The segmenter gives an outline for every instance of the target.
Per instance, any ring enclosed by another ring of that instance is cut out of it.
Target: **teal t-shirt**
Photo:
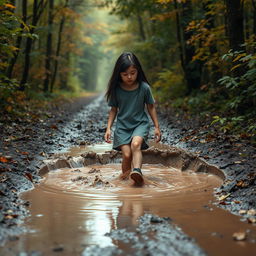
[[[139,135],[143,137],[146,144],[146,142],[149,130],[149,120],[148,116],[145,111],[145,104],[154,104],[155,102],[150,87],[147,83],[143,82],[135,90],[129,91],[117,86],[115,93],[116,97],[111,98],[108,104],[109,106],[113,106],[118,108],[116,127],[114,134],[114,138],[113,147],[115,149],[119,146],[125,144],[129,144],[133,136]]]

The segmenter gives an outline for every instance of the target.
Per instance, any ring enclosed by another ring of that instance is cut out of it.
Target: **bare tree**
[[[61,46],[62,40],[62,35],[65,22],[66,19],[65,15],[63,15],[60,22],[58,34],[58,38],[56,51],[54,65],[54,69],[51,82],[51,86],[50,90],[52,93],[54,85],[57,73],[59,60],[58,59],[60,55]],[[69,0],[65,0],[65,4],[63,8],[69,7],[68,6],[68,4]]]
[[[225,0],[226,4],[227,16],[227,27],[228,31],[229,41],[230,48],[234,50],[234,51],[238,50],[242,50],[243,48],[242,44],[244,43],[244,37],[243,16],[243,1],[239,0]]]
[[[53,18],[54,18],[53,14],[54,4],[54,0],[49,0],[48,11],[48,28],[47,43],[46,52],[45,71],[44,90],[45,93],[48,92],[49,88],[49,84],[51,79],[51,71],[52,47],[52,34]]]
[[[24,67],[22,75],[22,78],[20,82],[20,90],[25,90],[25,86],[27,82],[29,76],[30,62],[30,55],[34,39],[32,37],[28,37],[26,41],[25,52],[25,56]],[[47,0],[44,3],[44,0],[41,0],[38,4],[38,0],[34,0],[33,5],[32,22],[32,26],[30,29],[30,33],[33,34],[36,26],[44,9],[46,4],[47,4]]]

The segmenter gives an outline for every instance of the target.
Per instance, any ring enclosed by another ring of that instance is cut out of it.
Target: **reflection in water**
[[[119,214],[117,218],[117,224],[118,228],[126,228],[133,225],[134,226],[136,226],[138,221],[138,218],[143,215],[145,209],[143,209],[143,206],[141,201],[125,200],[124,200],[119,210],[120,210]]]
[[[199,244],[212,255],[221,255],[224,247],[235,255],[240,255],[242,247],[231,239],[233,232],[247,228],[246,223],[241,223],[237,217],[208,205],[209,201],[213,199],[212,194],[213,188],[221,185],[221,180],[216,176],[204,173],[185,172],[172,168],[159,165],[144,165],[143,173],[146,179],[146,185],[140,188],[132,187],[130,180],[122,181],[118,180],[120,165],[111,164],[103,166],[89,166],[77,169],[60,169],[49,172],[39,186],[31,191],[24,193],[22,197],[31,202],[30,211],[31,215],[26,226],[30,232],[21,236],[18,241],[8,243],[3,250],[10,255],[16,255],[17,252],[37,250],[42,251],[47,255],[56,255],[55,249],[61,251],[61,255],[79,255],[87,245],[99,245],[103,247],[111,245],[121,246],[104,235],[112,229],[123,228],[135,230],[138,217],[146,213],[153,213],[162,217],[169,216],[189,235],[196,238]],[[212,236],[214,232],[222,236]],[[250,251],[250,245],[244,246]]]

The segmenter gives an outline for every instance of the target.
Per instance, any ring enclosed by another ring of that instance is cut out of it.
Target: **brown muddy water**
[[[134,187],[131,180],[120,180],[119,177],[121,168],[120,161],[102,164],[96,162],[82,167],[76,167],[54,168],[45,174],[41,183],[32,190],[22,194],[22,199],[30,201],[30,215],[25,224],[28,232],[21,235],[17,241],[8,242],[0,251],[1,255],[16,255],[21,252],[41,251],[45,255],[81,255],[84,248],[90,245],[98,245],[102,247],[111,246],[123,246],[104,235],[112,229],[123,228],[136,229],[139,217],[146,213],[151,213],[163,217],[170,217],[187,234],[195,239],[199,246],[203,248],[208,255],[256,255],[256,233],[256,227],[240,221],[239,217],[217,207],[213,204],[216,200],[213,195],[213,190],[222,184],[222,178],[212,173],[202,172],[196,172],[188,167],[183,172],[175,164],[171,166],[159,156],[151,163],[144,163],[143,168],[145,184],[142,188]],[[109,144],[74,148],[64,155],[78,156],[89,151],[93,151],[100,154],[109,149]],[[232,235],[236,232],[245,232],[247,237],[245,241],[234,241]]]

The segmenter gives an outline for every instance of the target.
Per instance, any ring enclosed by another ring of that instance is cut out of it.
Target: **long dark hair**
[[[131,66],[135,67],[136,68],[138,73],[137,78],[138,83],[145,82],[149,84],[149,83],[146,77],[139,61],[137,57],[133,53],[129,52],[123,52],[118,58],[115,64],[115,66],[111,77],[108,83],[108,87],[107,91],[105,95],[108,102],[113,96],[115,99],[115,90],[119,83],[123,82],[122,81],[120,74],[120,72],[124,72]]]

